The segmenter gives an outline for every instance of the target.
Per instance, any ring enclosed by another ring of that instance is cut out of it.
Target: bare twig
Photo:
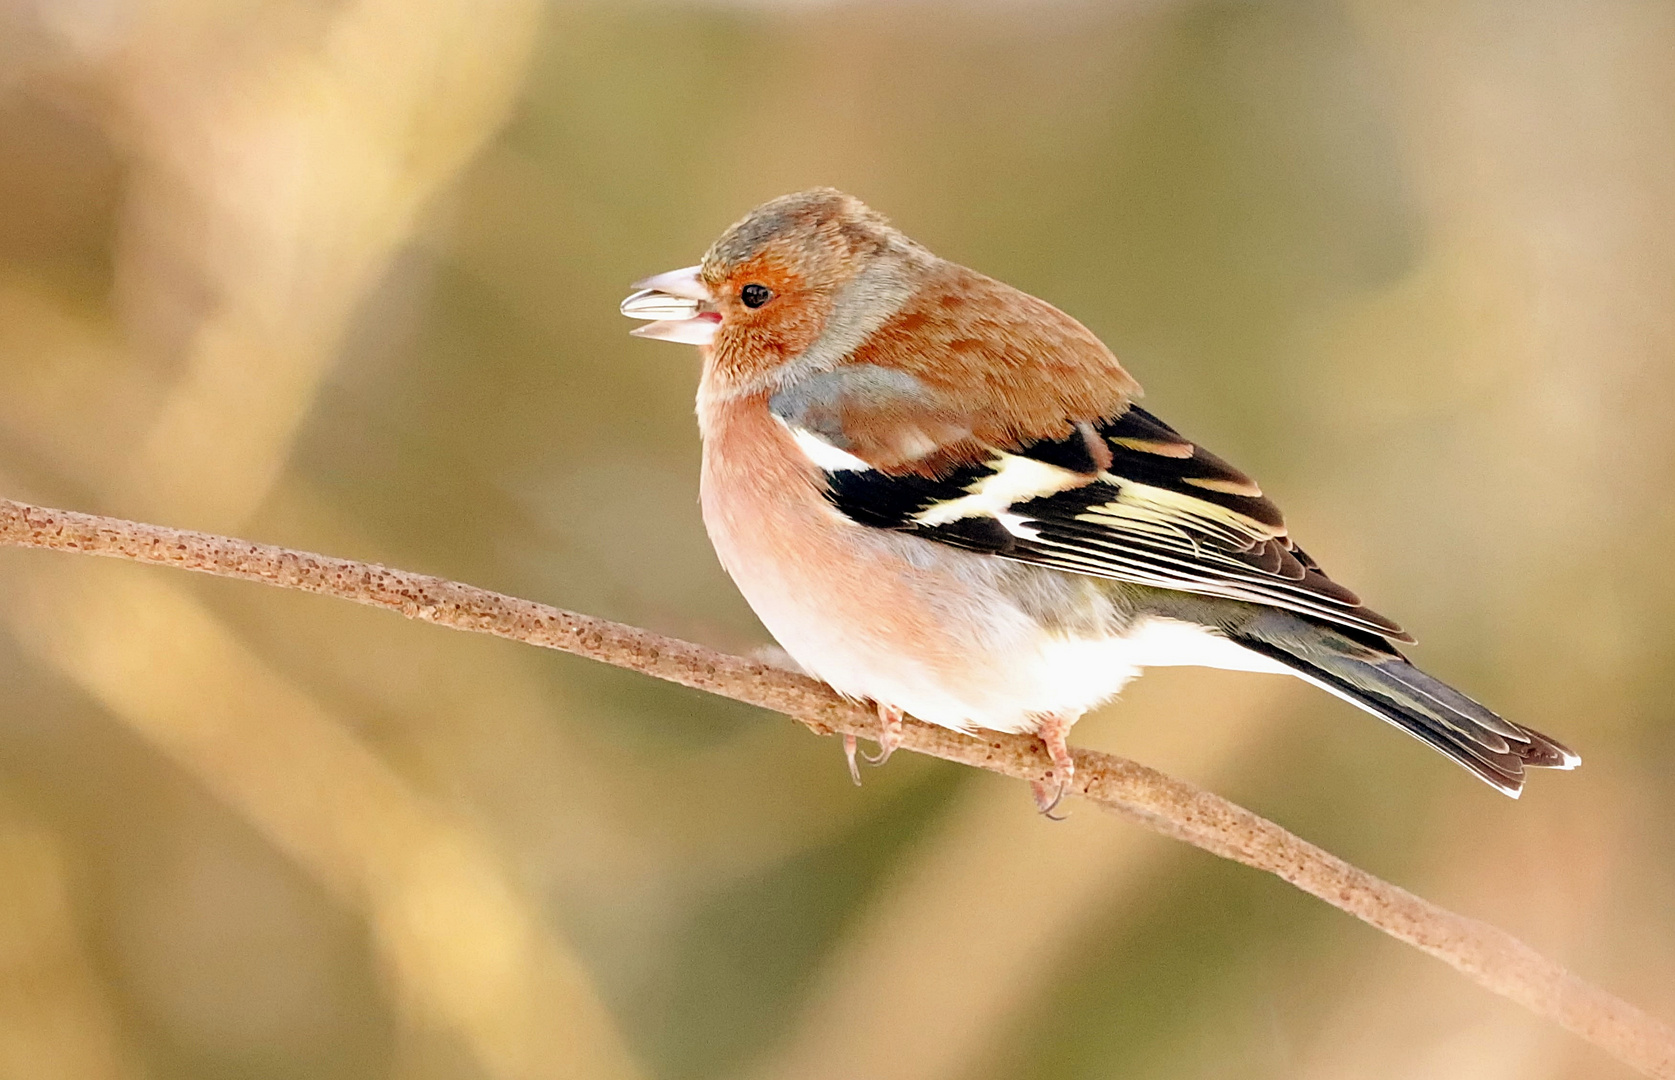
[[[393,610],[416,619],[573,653],[789,715],[820,733],[875,734],[875,715],[808,677],[635,628],[435,577],[246,541],[0,500],[0,543],[121,558],[312,592]],[[1477,983],[1559,1024],[1648,1076],[1675,1080],[1675,1031],[1641,1010],[1577,978],[1505,931],[1442,908],[1367,873],[1225,799],[1121,757],[1077,750],[1075,793],[1166,835],[1272,874],[1455,967]],[[1022,779],[1044,779],[1050,767],[1038,739],[987,732],[977,738],[909,719],[903,748]]]

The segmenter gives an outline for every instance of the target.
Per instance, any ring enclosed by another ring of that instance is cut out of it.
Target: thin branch
[[[0,543],[114,557],[312,592],[396,611],[411,618],[577,654],[788,715],[820,733],[876,734],[875,715],[806,676],[623,625],[427,575],[245,541],[0,500]],[[1636,1007],[1577,978],[1505,931],[1439,907],[1341,860],[1236,804],[1125,758],[1078,749],[1074,792],[1165,835],[1274,875],[1458,969],[1478,984],[1552,1020],[1647,1076],[1675,1080],[1675,1031]],[[988,732],[973,737],[908,719],[902,748],[1022,779],[1044,779],[1050,766],[1038,739]]]

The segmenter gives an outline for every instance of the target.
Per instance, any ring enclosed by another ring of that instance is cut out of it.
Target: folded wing
[[[1065,418],[1061,430],[1000,445],[976,442],[969,433],[989,426],[951,412],[934,393],[904,372],[855,364],[811,377],[775,395],[769,406],[826,476],[828,499],[858,525],[906,532],[973,551],[1072,572],[1277,607],[1391,641],[1412,641],[1398,625],[1363,606],[1356,594],[1334,582],[1291,540],[1282,514],[1249,477],[1190,441],[1151,414],[1131,403],[1111,418]]]

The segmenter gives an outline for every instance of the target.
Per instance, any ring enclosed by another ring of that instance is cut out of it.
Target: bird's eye
[[[757,283],[750,283],[743,286],[739,294],[741,302],[753,309],[761,307],[773,296],[772,292],[766,287]]]

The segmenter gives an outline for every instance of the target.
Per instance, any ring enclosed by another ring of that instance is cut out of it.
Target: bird
[[[856,197],[824,186],[765,201],[723,232],[697,264],[640,280],[620,311],[643,322],[634,336],[699,346],[702,364],[696,407],[702,446],[699,504],[719,561],[766,628],[796,664],[847,698],[873,703],[879,722],[877,764],[901,745],[904,714],[952,729],[1036,734],[1052,767],[1031,785],[1037,807],[1050,817],[1074,778],[1070,727],[1148,667],[1184,665],[1296,675],[1425,742],[1508,796],[1520,795],[1528,768],[1574,769],[1581,758],[1552,738],[1504,718],[1410,663],[1400,648],[1415,639],[1332,578],[1293,539],[1284,516],[1255,481],[1140,406],[1141,387],[1097,336],[1052,304],[930,252]],[[844,746],[856,782],[855,738]]]

